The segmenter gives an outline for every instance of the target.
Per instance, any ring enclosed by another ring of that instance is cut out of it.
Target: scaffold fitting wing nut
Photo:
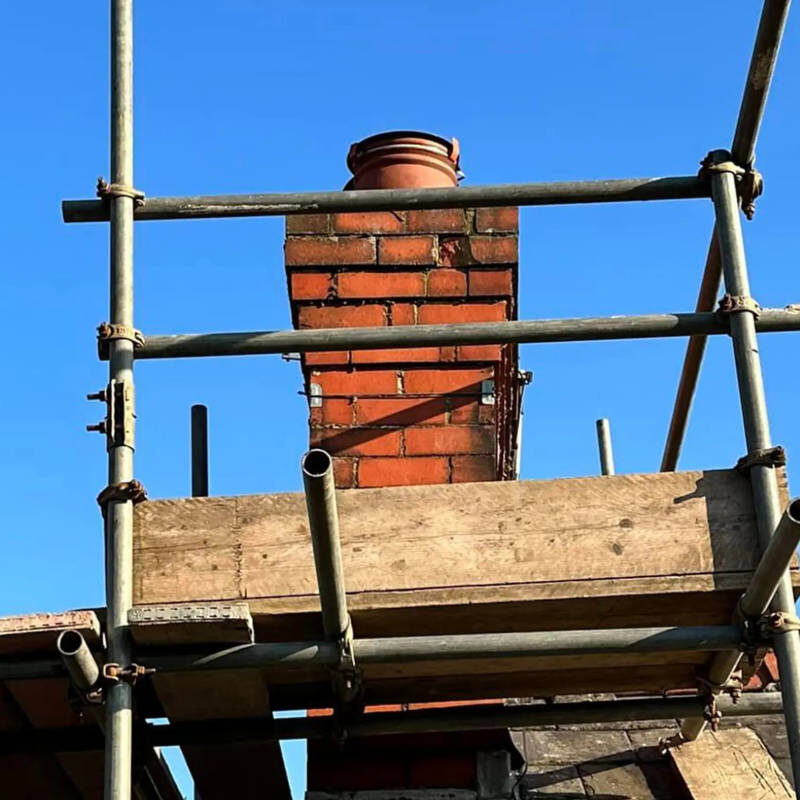
[[[735,163],[731,154],[726,150],[711,150],[700,163],[699,178],[708,177],[714,173],[731,173],[734,177],[742,210],[748,220],[752,220],[755,212],[755,201],[763,192],[764,183],[762,174],[751,163],[743,167]]]

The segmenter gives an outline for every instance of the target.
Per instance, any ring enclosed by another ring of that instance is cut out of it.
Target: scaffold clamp
[[[348,617],[348,627],[342,634],[338,642],[339,650],[339,658],[333,681],[334,685],[334,690],[340,703],[347,707],[357,707],[360,703],[363,691],[363,671],[356,665],[354,650],[352,625]]]
[[[118,662],[108,662],[103,665],[102,672],[102,678],[105,684],[111,684],[124,682],[134,686],[139,679],[156,672],[155,668],[149,668],[139,664],[133,663],[126,667],[122,667]]]
[[[130,501],[136,504],[147,500],[147,494],[145,488],[142,483],[135,479],[130,481],[120,483],[108,486],[101,491],[97,497],[97,502],[104,510],[109,502],[119,501],[122,502]]]
[[[786,612],[779,611],[766,613],[759,621],[759,627],[765,636],[769,636],[791,632],[800,630],[800,618],[793,614]]]
[[[746,473],[752,468],[756,466],[779,467],[785,466],[787,462],[786,451],[782,446],[774,446],[776,447],[758,449],[750,451],[747,455],[739,459],[736,464],[735,469],[741,473]]]
[[[141,331],[127,325],[102,322],[97,327],[98,357],[102,360],[108,360],[109,356],[109,348],[108,343],[113,340],[127,340],[132,342],[135,348],[142,347],[145,342],[145,338]]]
[[[750,162],[747,166],[742,166],[735,163],[730,152],[722,149],[711,150],[700,163],[699,177],[707,177],[713,173],[728,173],[733,175],[735,180],[742,210],[748,220],[752,220],[755,213],[755,201],[763,192],[764,183],[762,174]]]
[[[96,186],[96,193],[98,197],[104,200],[114,197],[129,197],[133,199],[135,206],[140,206],[144,204],[145,198],[145,193],[131,186],[127,186],[123,184],[107,182],[102,176],[99,176]]]
[[[761,308],[760,304],[752,297],[745,295],[733,295],[726,293],[720,300],[718,306],[718,314],[726,314],[748,312],[753,314],[755,318],[758,318]]]

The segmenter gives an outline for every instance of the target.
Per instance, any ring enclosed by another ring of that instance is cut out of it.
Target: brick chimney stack
[[[336,484],[342,488],[514,479],[520,391],[516,346],[491,345],[315,353],[305,355],[301,362],[309,406],[310,443],[334,454]],[[293,321],[296,328],[322,328],[494,321],[517,318],[518,208],[479,208],[291,216],[286,219],[285,259]]]

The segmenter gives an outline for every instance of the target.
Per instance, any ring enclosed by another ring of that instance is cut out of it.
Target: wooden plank
[[[702,598],[726,591],[726,617],[757,562],[757,540],[749,483],[734,470],[606,476],[563,480],[398,487],[339,492],[339,504],[346,588],[358,635],[385,635],[406,632],[480,630],[485,609],[508,625],[524,617],[526,629],[630,625],[627,616],[647,598],[676,598],[661,616],[692,614],[697,622],[719,618],[716,608],[705,615]],[[312,625],[319,609],[304,498],[302,493],[221,498],[196,498],[152,501],[137,506],[135,521],[135,600],[136,604],[248,599],[256,624],[272,625],[271,633],[281,631],[281,616],[291,638],[299,638],[303,621]],[[555,601],[563,601],[558,624],[542,610]],[[591,613],[592,603],[603,597],[607,614]],[[437,613],[435,627],[425,622]],[[381,624],[369,624],[377,614]]]
[[[279,742],[275,740],[225,745],[191,746],[182,749],[199,794],[205,800],[229,800],[232,796],[242,800],[262,800],[267,797],[277,800],[292,800]],[[231,675],[193,673],[154,675],[153,680],[161,704],[171,721],[263,716],[269,721],[272,715],[266,681],[258,671],[243,670]]]
[[[54,656],[57,637],[64,630],[73,629],[82,633],[90,647],[98,645],[100,637],[100,625],[96,613],[91,610],[77,610],[58,613],[42,613],[0,617],[0,655],[22,656],[36,652],[51,652]]]
[[[680,746],[669,751],[673,763],[685,784],[691,796],[697,800],[730,800],[734,798],[747,798],[753,800],[761,798],[782,798],[794,800],[795,792],[755,732],[746,728],[706,732],[695,741]]]

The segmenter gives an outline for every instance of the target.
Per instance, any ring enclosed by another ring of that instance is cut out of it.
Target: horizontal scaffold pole
[[[708,179],[695,176],[491,185],[451,188],[397,189],[171,197],[150,197],[135,208],[135,220],[148,220],[264,216],[278,216],[314,213],[428,209],[481,206],[523,206],[710,198],[710,185]],[[64,222],[95,222],[109,220],[109,207],[105,200],[65,200],[62,204]]]
[[[738,625],[712,625],[704,626],[662,627],[558,631],[485,633],[354,639],[353,648],[356,660],[362,665],[483,658],[496,659],[615,653],[636,653],[725,650],[738,647],[744,636]],[[309,641],[243,644],[214,652],[136,652],[136,658],[161,673],[194,670],[265,669],[289,667],[329,667],[338,664],[340,653],[337,642]],[[0,661],[0,680],[32,679],[64,674],[64,668],[58,660]]]
[[[134,352],[138,359],[274,354],[353,349],[351,350],[474,344],[535,343],[656,338],[689,336],[700,333],[713,335],[729,333],[727,319],[713,312],[514,321],[428,325],[196,334],[152,335]],[[800,307],[787,309],[762,309],[756,324],[758,332],[800,331]]]
[[[707,700],[700,696],[689,697],[575,702],[546,704],[490,707],[485,706],[405,712],[380,712],[365,714],[347,722],[345,728],[348,738],[405,733],[425,733],[498,729],[547,725],[671,719],[704,713]],[[142,743],[155,747],[225,743],[274,739],[324,739],[342,735],[343,729],[340,721],[330,716],[269,719],[263,717],[222,720],[182,722],[161,725],[143,724],[136,729]],[[102,735],[95,729],[85,726],[0,732],[0,752],[6,754],[26,752],[60,752],[100,750],[103,743]],[[745,694],[735,703],[728,697],[718,699],[716,709],[725,716],[742,717],[780,713],[782,707],[779,693]]]

